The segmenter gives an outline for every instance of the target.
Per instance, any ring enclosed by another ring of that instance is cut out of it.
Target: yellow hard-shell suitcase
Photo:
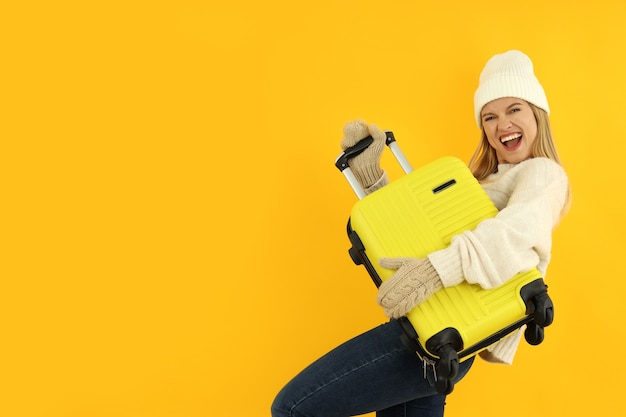
[[[392,132],[387,132],[387,143],[407,174],[369,195],[364,194],[346,162],[372,144],[371,136],[339,155],[335,165],[344,173],[360,200],[353,207],[348,224],[348,233],[352,246],[349,252],[355,264],[364,265],[377,286],[396,272],[379,266],[378,261],[381,257],[411,257],[422,258],[449,245],[453,236],[467,230],[473,230],[482,220],[495,216],[497,209],[464,163],[455,157],[442,157],[414,171],[398,147]],[[543,341],[543,328],[553,321],[553,306],[541,273],[535,268],[512,277],[500,287],[488,290],[465,282],[439,291],[399,320],[403,330],[402,338],[406,346],[417,353],[424,362],[433,366],[437,376],[437,391],[444,393],[451,393],[459,362],[467,359],[526,324],[525,337],[528,343],[535,345]]]

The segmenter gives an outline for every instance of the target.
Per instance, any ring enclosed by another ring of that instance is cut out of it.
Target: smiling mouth
[[[502,137],[500,140],[503,145],[507,148],[512,148],[518,145],[522,138],[522,134],[520,133],[515,133],[510,135]]]

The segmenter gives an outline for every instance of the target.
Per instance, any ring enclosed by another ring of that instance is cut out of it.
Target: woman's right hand
[[[346,123],[343,130],[344,136],[341,142],[341,148],[344,150],[354,145],[367,136],[372,136],[373,142],[365,151],[348,161],[350,168],[362,187],[366,189],[376,183],[383,175],[383,171],[380,165],[380,159],[385,146],[386,134],[374,125],[368,124],[361,120],[357,120],[352,122]]]

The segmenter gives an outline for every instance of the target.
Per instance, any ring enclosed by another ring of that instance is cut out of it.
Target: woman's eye
[[[515,108],[511,109],[511,112],[513,113],[521,111],[521,108]]]
[[[490,121],[494,119],[494,116],[485,116],[483,120],[485,122],[486,122]]]

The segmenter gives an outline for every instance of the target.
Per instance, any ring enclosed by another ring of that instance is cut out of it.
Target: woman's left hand
[[[378,304],[382,306],[387,316],[391,318],[398,318],[404,316],[415,307],[423,302],[434,293],[443,288],[443,284],[436,270],[428,259],[408,258],[380,258],[379,264],[384,268],[396,270],[395,274],[381,284],[379,288],[377,299]]]

